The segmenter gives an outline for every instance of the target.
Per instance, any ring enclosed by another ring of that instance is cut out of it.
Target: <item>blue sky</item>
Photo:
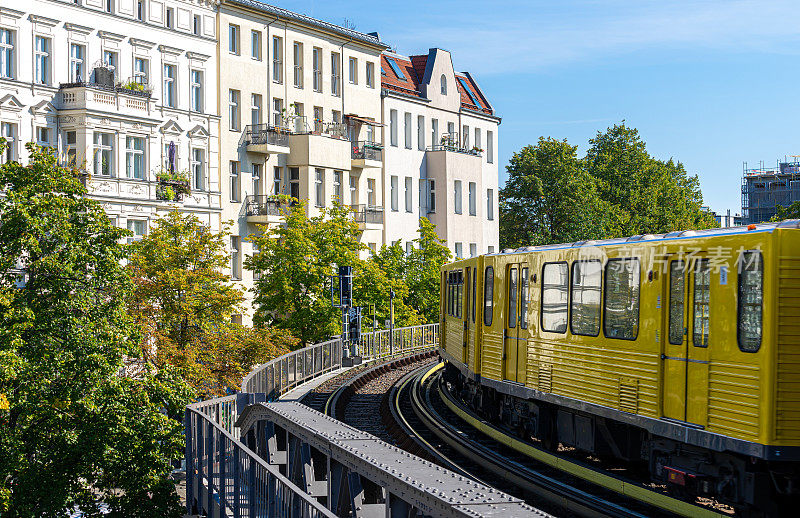
[[[800,2],[793,0],[722,0],[668,1],[636,0],[484,1],[392,2],[289,0],[274,4],[338,24],[348,21],[362,32],[380,31],[382,39],[404,55],[426,53],[429,46],[451,50],[456,68],[472,72],[503,120],[500,131],[501,184],[505,178],[505,165],[514,151],[537,141],[540,135],[565,138],[583,153],[595,133],[623,119],[639,130],[653,156],[681,160],[691,174],[699,174],[705,202],[714,210],[739,212],[742,163],[775,165],[776,158],[800,154],[800,22]]]

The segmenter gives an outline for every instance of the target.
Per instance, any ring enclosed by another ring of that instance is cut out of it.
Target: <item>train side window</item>
[[[763,263],[760,250],[742,252],[739,259],[738,272],[738,344],[741,351],[746,352],[756,352],[760,349],[762,332],[763,279]]]
[[[635,340],[638,335],[639,315],[640,267],[638,258],[627,258],[625,259],[610,259],[607,263],[605,269],[604,334],[608,338]]]
[[[709,316],[710,302],[710,269],[707,258],[696,261],[694,276],[693,317],[693,345],[696,347],[708,347],[709,341],[709,328],[710,320]]]
[[[463,272],[459,269],[456,273],[456,318],[462,318],[463,296]]]
[[[678,345],[682,344],[685,330],[684,317],[685,270],[685,263],[682,261],[671,261],[670,266],[669,293],[669,344]]]
[[[571,317],[570,324],[573,335],[592,336],[598,336],[600,329],[602,267],[601,262],[597,260],[577,261],[572,264],[571,302]]]
[[[477,269],[474,268],[472,278],[472,309],[471,314],[472,312],[471,318],[473,323],[475,323],[476,315],[476,309],[477,287]]]
[[[517,306],[518,272],[517,268],[511,268],[510,271],[508,286],[508,328],[516,328],[517,322]]]
[[[568,294],[569,290],[568,283],[568,266],[566,262],[544,263],[542,274],[542,294],[541,311],[542,329],[550,332],[565,333],[567,328],[568,302]]]
[[[446,295],[447,299],[446,304],[447,309],[446,312],[449,317],[452,313],[451,309],[452,301],[452,296],[451,292],[452,284],[452,273],[447,271],[447,282]]]
[[[493,267],[490,266],[485,268],[485,276],[483,289],[484,293],[484,306],[483,315],[484,325],[491,326],[493,319],[493,299],[494,277],[494,272]]]
[[[520,329],[528,329],[528,321],[527,317],[529,294],[529,269],[526,267],[521,269],[521,284],[520,317]]]

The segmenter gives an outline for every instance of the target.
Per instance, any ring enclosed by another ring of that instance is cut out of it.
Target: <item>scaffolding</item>
[[[742,195],[742,216],[744,224],[759,223],[770,220],[777,212],[776,206],[787,207],[793,203],[800,200],[800,155],[785,156],[783,161],[777,160],[775,167],[765,167],[762,161],[757,168],[748,168],[747,162],[743,162],[743,172],[741,189]]]

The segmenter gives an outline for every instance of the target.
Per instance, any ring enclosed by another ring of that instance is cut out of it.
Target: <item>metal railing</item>
[[[289,146],[289,129],[265,124],[259,124],[257,125],[246,125],[244,132],[244,140],[246,145],[261,145],[265,144],[283,146]]]
[[[358,223],[377,224],[382,224],[384,211],[382,207],[368,206],[369,205],[360,204],[360,205],[351,205],[351,212],[353,215],[354,221]]]
[[[357,141],[359,142],[352,142],[351,159],[362,159],[380,161],[382,160],[382,154],[383,146],[373,142]]]
[[[280,473],[279,468],[270,465],[241,441],[241,432],[235,423],[246,405],[277,399],[288,391],[312,379],[341,367],[344,345],[341,339],[337,338],[285,354],[252,370],[243,380],[242,392],[188,405],[184,419],[186,442],[186,490],[188,511],[218,516],[322,517],[331,518],[335,515]],[[424,325],[364,333],[359,347],[363,360],[370,361],[411,354],[438,345],[439,323]]]
[[[281,216],[281,206],[286,204],[280,199],[272,195],[248,195],[245,199],[245,216]]]
[[[474,148],[463,147],[456,143],[443,143],[441,144],[433,145],[426,148],[427,151],[450,151],[465,154],[476,156],[481,156],[482,152]]]
[[[79,81],[81,82],[61,83],[59,85],[59,89],[62,90],[76,88],[91,88],[96,90],[100,90],[112,93],[122,93],[127,95],[145,98],[149,99],[152,95],[152,89],[148,86],[143,86],[143,89],[139,89],[126,86],[125,83],[120,83],[115,86],[88,81]]]

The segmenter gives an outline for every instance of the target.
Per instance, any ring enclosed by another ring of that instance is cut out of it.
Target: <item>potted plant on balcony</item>
[[[481,148],[477,146],[473,146],[472,150],[473,154],[479,154],[483,153],[484,150]]]
[[[158,200],[173,201],[181,201],[184,196],[190,194],[189,182],[187,173],[178,171],[172,172],[165,170],[161,170],[156,176],[158,183],[156,190],[156,196]]]

